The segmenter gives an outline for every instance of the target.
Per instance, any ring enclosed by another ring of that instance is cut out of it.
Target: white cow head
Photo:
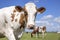
[[[20,20],[20,23],[23,24],[24,24],[24,17],[26,19],[27,25],[26,24],[27,28],[29,28],[34,27],[35,23],[36,16],[37,12],[43,13],[45,10],[45,8],[43,7],[41,7],[37,9],[36,5],[33,3],[26,3],[24,7],[24,8],[17,6],[16,5],[16,9],[19,13],[21,10],[25,12],[24,15],[25,13],[25,17],[22,13]]]
[[[36,16],[37,12],[43,13],[45,10],[45,8],[43,7],[41,7],[37,9],[36,5],[33,3],[26,3],[24,9],[27,15],[27,28],[34,27],[35,23]]]

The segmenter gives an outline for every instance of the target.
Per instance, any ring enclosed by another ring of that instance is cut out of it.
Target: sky
[[[17,6],[18,5],[24,7],[25,4],[29,2],[32,2],[36,4],[37,8],[41,7],[45,7],[46,9],[46,10],[43,14],[37,13],[36,20],[35,19],[36,26],[43,26],[43,25],[47,27],[47,31],[60,31],[60,0],[0,0],[0,8],[2,8],[12,6]]]

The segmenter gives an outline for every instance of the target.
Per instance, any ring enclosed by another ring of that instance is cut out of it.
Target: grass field
[[[43,38],[45,39],[43,39],[41,34],[40,33],[39,38],[36,38],[35,34],[33,38],[32,39],[30,33],[26,34],[28,33],[24,33],[21,39],[22,40],[60,40],[60,34],[54,33],[46,33],[45,37]],[[0,40],[8,40],[5,38],[0,38]]]

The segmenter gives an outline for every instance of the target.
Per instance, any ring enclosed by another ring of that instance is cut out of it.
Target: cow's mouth
[[[31,25],[33,26],[29,25],[28,28],[29,29],[34,29],[35,25]]]

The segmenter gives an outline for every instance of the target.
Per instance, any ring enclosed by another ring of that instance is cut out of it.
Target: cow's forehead
[[[30,2],[31,3],[26,3],[25,6],[31,6],[36,7],[36,5],[34,3]]]
[[[29,13],[35,13],[36,11],[36,5],[33,3],[26,3],[25,6],[26,11]]]

